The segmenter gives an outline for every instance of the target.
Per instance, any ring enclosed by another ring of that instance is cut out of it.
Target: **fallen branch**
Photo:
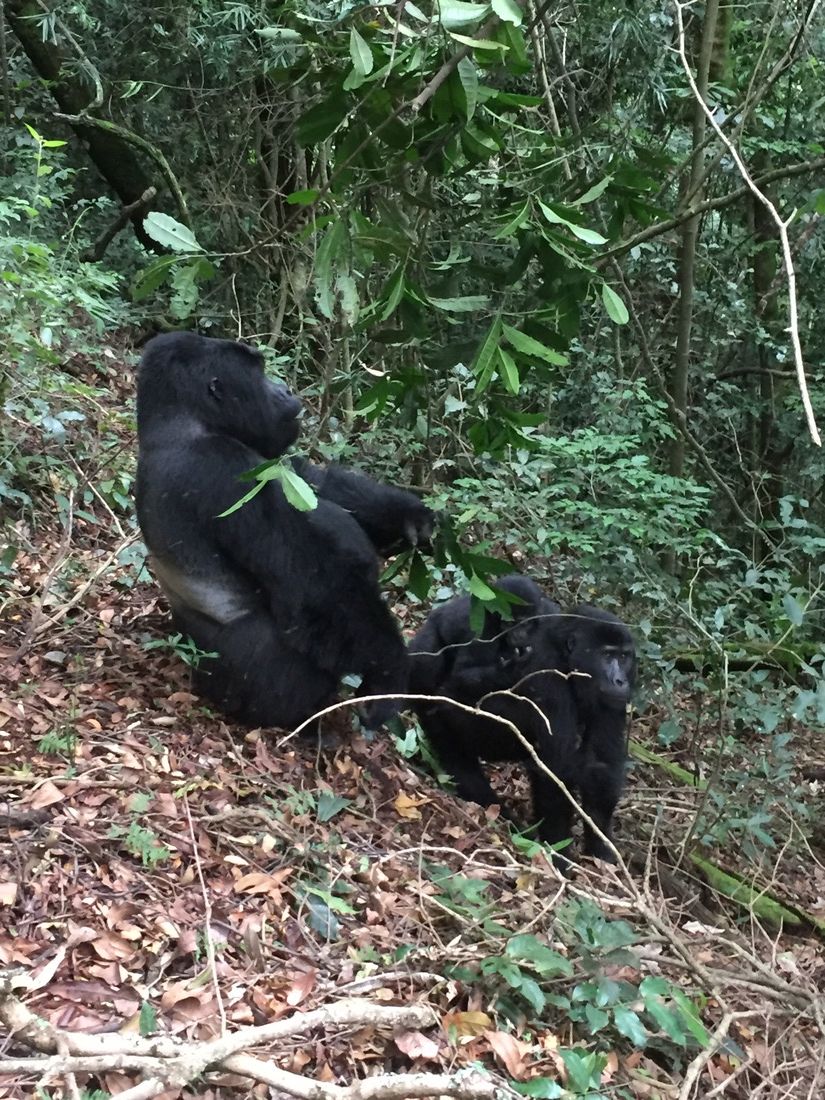
[[[400,1007],[379,1006],[362,999],[350,999],[265,1025],[244,1028],[207,1042],[185,1042],[169,1035],[147,1038],[116,1033],[85,1034],[60,1030],[30,1010],[12,991],[28,985],[26,977],[10,971],[0,971],[0,1022],[17,1041],[48,1057],[0,1058],[0,1074],[33,1074],[43,1077],[130,1071],[140,1073],[143,1080],[120,1094],[121,1100],[148,1100],[168,1089],[185,1087],[208,1070],[217,1069],[249,1077],[304,1100],[404,1100],[421,1097],[448,1096],[458,1100],[493,1099],[498,1089],[493,1080],[474,1070],[445,1074],[417,1073],[373,1076],[345,1086],[321,1082],[281,1069],[270,1062],[245,1053],[246,1048],[269,1044],[321,1028],[381,1027],[391,1029],[419,1029],[439,1024],[435,1010],[425,1004]]]

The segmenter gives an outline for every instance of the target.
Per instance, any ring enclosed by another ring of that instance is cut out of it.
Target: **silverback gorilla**
[[[510,626],[486,622],[481,636],[473,640],[469,625],[469,599],[462,596],[435,610],[411,643],[411,690],[426,694],[440,694],[510,720],[533,747],[538,757],[580,801],[585,812],[608,838],[624,782],[626,711],[636,677],[635,647],[628,628],[609,612],[584,604],[565,615],[527,578],[513,577],[498,583],[526,599]],[[530,754],[505,725],[442,703],[419,702],[416,708],[422,727],[461,797],[487,806],[497,801],[480,761],[523,761],[529,770],[539,838],[556,845],[571,837],[575,811],[554,780],[538,768]],[[613,859],[609,847],[585,824],[584,853],[603,859]]]
[[[298,459],[294,467],[313,486],[319,498],[317,509],[301,513],[288,503],[278,481],[269,481],[255,497],[227,517],[219,518],[246,491],[240,475],[282,454],[298,437],[301,402],[285,388],[266,379],[260,354],[248,345],[186,333],[156,336],[145,348],[139,373],[137,400],[138,441],[137,513],[155,573],[169,600],[176,629],[190,636],[204,654],[193,671],[195,689],[229,716],[248,725],[293,728],[334,700],[342,674],[360,673],[363,694],[402,693],[407,689],[408,658],[401,636],[378,588],[379,557],[401,545],[428,542],[433,530],[433,513],[412,494],[335,466],[320,468]],[[379,726],[397,711],[396,702],[383,700],[365,706],[364,721]]]

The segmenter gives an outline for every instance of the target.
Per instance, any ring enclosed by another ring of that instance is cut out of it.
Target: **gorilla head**
[[[302,403],[285,387],[265,378],[261,352],[245,344],[205,337],[192,333],[176,333],[172,342],[168,336],[157,336],[146,345],[138,383],[138,405],[141,435],[166,428],[180,414],[191,414],[202,428],[240,441],[266,459],[278,458],[296,439],[300,431],[298,418]]]

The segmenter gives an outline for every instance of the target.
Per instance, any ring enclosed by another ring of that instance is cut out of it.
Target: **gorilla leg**
[[[226,625],[186,622],[184,629],[192,635],[201,650],[219,653],[219,658],[203,657],[192,673],[195,691],[213,702],[230,717],[251,726],[278,726],[282,728],[295,728],[311,714],[334,702],[338,678],[329,671],[320,668],[315,661],[283,644],[283,635],[267,612],[259,611],[249,613]]]
[[[618,772],[610,765],[593,760],[585,766],[580,783],[580,789],[582,809],[607,838],[612,840],[612,819],[622,791],[624,778],[622,772]],[[610,862],[615,862],[615,856],[607,845],[585,821],[584,826],[584,854]]]
[[[447,715],[447,704],[419,712],[421,725],[443,769],[453,780],[458,796],[465,800],[475,802],[482,806],[488,806],[500,801],[495,794],[476,754],[468,746],[465,731],[481,721],[468,715]]]

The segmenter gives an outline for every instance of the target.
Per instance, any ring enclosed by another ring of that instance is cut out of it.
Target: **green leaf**
[[[538,205],[549,224],[557,224],[564,225],[579,239],[588,244],[597,245],[607,243],[607,239],[596,231],[578,225],[560,215],[552,208],[539,200]]]
[[[512,235],[529,222],[529,200],[525,200],[524,204],[508,222],[495,232],[494,239],[501,239]]]
[[[158,243],[176,252],[197,252],[204,250],[196,239],[192,231],[171,217],[161,212],[153,211],[144,217],[143,224],[145,233]]]
[[[602,284],[602,298],[605,309],[608,315],[613,322],[619,325],[623,325],[627,323],[629,319],[629,313],[623,301],[619,296],[607,283]]]
[[[372,71],[374,64],[374,59],[370,47],[355,27],[353,26],[350,33],[350,55],[355,71],[364,76],[369,75]]]
[[[678,1045],[686,1046],[686,1037],[674,1012],[664,1004],[660,997],[656,996],[645,997],[645,1006],[646,1010],[661,1030]]]
[[[319,821],[323,823],[330,820],[343,810],[352,804],[352,800],[342,796],[336,795],[329,791],[322,790],[318,796],[317,803],[317,816]]]
[[[478,100],[479,81],[476,66],[470,58],[464,57],[458,64],[457,69],[461,87],[464,93],[466,104],[465,116],[467,121],[471,120],[475,112]]]
[[[786,616],[793,626],[802,626],[804,619],[804,610],[797,601],[790,593],[786,593],[782,599],[782,605]]]
[[[432,581],[428,567],[421,553],[416,549],[412,553],[406,588],[421,601],[428,599]]]
[[[499,360],[498,369],[499,375],[506,389],[514,395],[518,394],[520,386],[520,380],[517,366],[511,354],[499,346],[498,351]]]
[[[261,37],[284,44],[294,44],[303,41],[302,35],[297,31],[293,29],[284,27],[267,27],[265,28],[257,28],[256,33]]]
[[[347,115],[350,103],[349,97],[345,95],[340,91],[336,92],[304,114],[298,122],[297,135],[299,142],[303,145],[313,145],[322,142],[334,132]]]
[[[343,219],[339,218],[329,226],[317,250],[315,268],[316,298],[320,311],[330,321],[334,315],[335,300],[333,290],[334,272],[338,265],[339,258],[343,256],[346,242],[346,231]]]
[[[139,1011],[138,1024],[139,1034],[145,1037],[158,1030],[158,1021],[157,1014],[153,1006],[148,1001],[143,1001]]]
[[[707,1048],[710,1042],[710,1035],[698,1015],[697,1009],[681,990],[675,987],[672,991],[673,998],[680,1009],[685,1025],[702,1048]]]
[[[290,465],[286,464],[274,467],[277,472],[277,480],[280,480],[287,501],[300,512],[307,512],[316,509],[318,504],[317,496],[310,485],[302,478],[296,472]]]
[[[503,332],[510,344],[521,354],[541,359],[554,366],[565,366],[569,364],[566,356],[550,348],[524,333],[505,324],[503,328]]]
[[[384,292],[385,304],[378,321],[386,321],[394,312],[403,298],[405,290],[405,265],[401,263],[391,277]]]
[[[568,959],[539,941],[534,935],[527,933],[521,933],[513,936],[508,940],[505,951],[509,957],[529,963],[533,969],[544,977],[571,976],[574,968]]]
[[[568,1086],[572,1086],[574,1092],[578,1094],[587,1093],[591,1090],[599,1087],[601,1080],[601,1072],[606,1064],[606,1057],[600,1054],[585,1052],[581,1047],[559,1051],[568,1074]]]
[[[625,1006],[617,1006],[613,1011],[614,1023],[620,1033],[628,1038],[639,1048],[643,1048],[648,1040],[648,1034],[636,1012]]]
[[[566,1094],[561,1086],[554,1080],[547,1078],[534,1078],[526,1082],[511,1082],[511,1087],[521,1095],[537,1098],[541,1100],[558,1100]]]
[[[491,0],[491,5],[494,13],[504,22],[509,22],[517,26],[521,25],[523,14],[516,0]]]
[[[437,11],[440,24],[446,29],[478,23],[487,16],[490,9],[489,5],[464,2],[460,0],[437,0]]]
[[[546,998],[539,984],[532,978],[528,976],[522,976],[517,988],[522,997],[528,1002],[533,1009],[536,1015],[540,1015],[546,1007]]]
[[[609,175],[593,186],[577,199],[571,202],[570,205],[575,206],[584,205],[599,197],[606,189],[612,181],[613,177]]]
[[[140,301],[144,300],[153,294],[169,277],[172,267],[178,262],[176,256],[164,256],[155,260],[142,272],[138,276],[132,291],[134,301]]]
[[[250,501],[262,491],[268,479],[262,479],[255,484],[251,489],[232,505],[224,511],[218,514],[217,518],[223,518],[228,517]]]
[[[288,205],[308,206],[315,202],[319,196],[320,192],[316,189],[305,189],[290,193],[285,200]]]
[[[589,1028],[590,1034],[594,1034],[606,1027],[610,1018],[608,1013],[590,1003],[586,1003],[584,1009],[585,1017]]]
[[[450,298],[442,298],[428,297],[427,301],[435,308],[445,312],[466,313],[477,311],[486,307],[489,303],[489,297],[481,295],[474,295]]]
[[[471,370],[476,380],[476,394],[479,395],[484,392],[489,385],[497,360],[496,354],[502,330],[501,318],[497,316],[492,323],[471,365]]]
[[[483,601],[489,601],[495,599],[495,593],[491,587],[475,574],[471,574],[468,578],[469,589],[472,595]]]
[[[494,50],[505,51],[510,49],[507,45],[491,39],[478,39],[466,36],[462,34],[451,31],[448,32],[453,39],[462,44],[474,49],[483,50]]]

